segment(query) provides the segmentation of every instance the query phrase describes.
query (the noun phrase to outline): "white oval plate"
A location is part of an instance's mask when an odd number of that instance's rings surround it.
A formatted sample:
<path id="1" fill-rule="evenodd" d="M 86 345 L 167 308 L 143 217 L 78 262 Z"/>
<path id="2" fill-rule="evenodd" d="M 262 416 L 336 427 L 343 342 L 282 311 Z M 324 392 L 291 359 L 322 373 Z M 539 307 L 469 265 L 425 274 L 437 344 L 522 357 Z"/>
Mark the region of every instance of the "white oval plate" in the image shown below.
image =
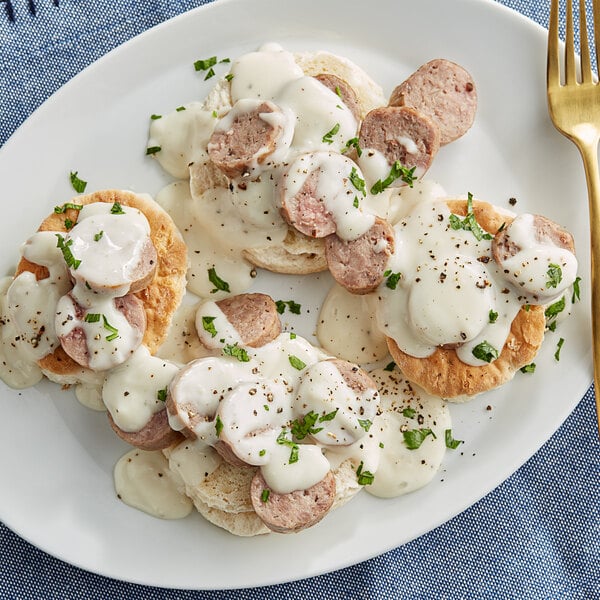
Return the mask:
<path id="1" fill-rule="evenodd" d="M 33 114 L 0 152 L 2 272 L 12 272 L 20 244 L 54 206 L 69 199 L 68 171 L 77 169 L 90 190 L 113 187 L 156 193 L 166 181 L 156 164 L 144 156 L 149 114 L 167 112 L 188 101 L 202 98 L 215 80 L 207 82 L 192 69 L 194 60 L 211 56 L 234 57 L 267 41 L 277 41 L 292 50 L 325 49 L 350 57 L 382 84 L 387 93 L 422 63 L 442 56 L 464 65 L 473 74 L 481 98 L 476 124 L 464 138 L 441 150 L 427 178 L 439 181 L 451 195 L 468 193 L 508 208 L 508 198 L 517 197 L 516 210 L 540 212 L 567 226 L 577 237 L 584 295 L 570 320 L 548 335 L 534 375 L 517 375 L 511 384 L 462 406 L 452 406 L 455 438 L 466 440 L 457 452 L 448 451 L 442 471 L 429 487 L 395 500 L 379 500 L 364 493 L 311 529 L 293 536 L 274 535 L 242 540 L 211 526 L 196 514 L 182 521 L 161 521 L 125 506 L 114 496 L 112 466 L 126 448 L 111 432 L 105 417 L 79 405 L 72 394 L 48 383 L 19 393 L 2 386 L 0 430 L 0 469 L 4 481 L 0 498 L 0 518 L 17 533 L 45 551 L 75 565 L 110 577 L 152 585 L 182 588 L 232 588 L 278 583 L 334 570 L 370 558 L 423 534 L 465 509 L 504 480 L 543 444 L 576 405 L 591 382 L 591 351 L 587 283 L 589 266 L 587 209 L 583 175 L 575 149 L 551 127 L 545 104 L 545 31 L 511 11 L 489 1 L 383 0 L 369 4 L 361 0 L 307 0 L 291 3 L 274 3 L 270 0 L 228 0 L 206 5 L 149 31 L 117 49 L 76 77 Z M 306 320 L 292 322 L 299 332 L 312 333 L 316 309 L 326 291 L 326 278 L 307 280 L 259 275 L 257 285 L 279 297 L 291 297 L 312 308 Z M 559 336 L 565 339 L 559 364 L 552 358 Z"/>

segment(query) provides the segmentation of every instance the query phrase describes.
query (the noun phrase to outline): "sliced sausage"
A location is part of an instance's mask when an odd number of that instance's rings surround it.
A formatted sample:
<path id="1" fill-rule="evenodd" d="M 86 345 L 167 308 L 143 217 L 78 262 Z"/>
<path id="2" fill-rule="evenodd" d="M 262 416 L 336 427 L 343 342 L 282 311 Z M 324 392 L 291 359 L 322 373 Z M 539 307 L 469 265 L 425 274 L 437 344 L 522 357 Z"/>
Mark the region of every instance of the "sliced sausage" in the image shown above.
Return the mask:
<path id="1" fill-rule="evenodd" d="M 567 288 L 575 279 L 577 268 L 573 236 L 559 225 L 547 218 L 539 215 L 522 214 L 517 217 L 505 228 L 497 233 L 492 242 L 492 256 L 500 267 L 503 275 L 513 286 L 527 294 L 532 295 L 534 300 L 545 301 L 556 296 Z"/>
<path id="2" fill-rule="evenodd" d="M 300 490 L 285 494 L 279 494 L 269 489 L 262 475 L 259 470 L 251 481 L 250 494 L 254 510 L 267 527 L 273 531 L 280 533 L 290 533 L 297 532 L 314 525 L 322 519 L 330 509 L 335 498 L 336 489 L 335 478 L 331 470 L 320 482 L 305 490 Z"/>
<path id="3" fill-rule="evenodd" d="M 348 108 L 351 111 L 357 122 L 359 122 L 361 113 L 357 95 L 353 88 L 344 80 L 332 74 L 323 73 L 315 76 L 316 79 L 337 95 L 338 95 L 340 99 Z"/>
<path id="4" fill-rule="evenodd" d="M 274 340 L 281 333 L 281 324 L 275 303 L 271 297 L 265 294 L 257 293 L 248 293 L 234 296 L 221 300 L 216 303 L 227 319 L 236 329 L 242 341 L 242 345 L 256 348 L 264 345 Z"/>
<path id="5" fill-rule="evenodd" d="M 364 155 L 369 149 L 381 152 L 391 167 L 397 160 L 405 167 L 410 168 L 415 167 L 415 176 L 420 177 L 427 171 L 439 149 L 440 143 L 440 131 L 436 124 L 427 116 L 409 107 L 397 107 L 381 107 L 374 109 L 367 114 L 360 128 L 359 143 Z M 388 173 L 383 173 L 381 179 L 385 178 Z"/>
<path id="6" fill-rule="evenodd" d="M 243 99 L 238 101 L 227 115 L 219 122 L 210 138 L 208 145 L 208 154 L 213 163 L 226 175 L 231 178 L 255 175 L 262 164 L 268 165 L 276 150 L 289 147 L 292 137 L 293 127 L 282 110 L 272 102 L 247 99 Z"/>
<path id="7" fill-rule="evenodd" d="M 462 136 L 471 126 L 474 120 L 477 106 L 477 94 L 473 78 L 464 68 L 450 61 L 443 59 L 435 59 L 422 66 L 405 81 L 393 90 L 389 102 L 389 106 L 405 106 L 412 107 L 431 118 L 440 129 L 440 144 L 444 145 Z"/>
<path id="8" fill-rule="evenodd" d="M 349 387 L 355 391 L 361 393 L 368 390 L 376 394 L 377 392 L 377 386 L 373 379 L 369 376 L 367 372 L 355 364 L 341 359 L 336 358 L 329 361 L 336 366 L 336 367 Z"/>
<path id="9" fill-rule="evenodd" d="M 181 433 L 173 430 L 169 425 L 166 408 L 155 413 L 147 424 L 140 430 L 136 432 L 127 432 L 121 429 L 114 421 L 110 413 L 107 413 L 109 422 L 112 428 L 118 436 L 126 442 L 135 447 L 145 450 L 160 450 L 183 441 L 184 437 Z"/>
<path id="10" fill-rule="evenodd" d="M 394 252 L 394 236 L 392 227 L 384 220 L 377 218 L 373 226 L 364 235 L 353 241 L 343 241 L 335 234 L 327 237 L 325 241 L 326 259 L 331 274 L 337 282 L 353 294 L 366 294 L 376 289 L 383 280 L 389 258 Z"/>
<path id="11" fill-rule="evenodd" d="M 83 325 L 88 311 L 68 293 L 59 300 L 55 322 L 58 338 L 65 353 L 81 366 L 94 368 L 94 359 L 90 354 L 89 345 Z M 132 329 L 132 336 L 119 336 L 127 339 L 132 346 L 124 349 L 122 353 L 104 353 L 106 358 L 111 364 L 103 368 L 110 368 L 124 361 L 141 343 L 146 326 L 146 315 L 143 302 L 133 294 L 130 294 L 112 299 L 115 309 L 123 314 Z M 71 328 L 70 324 L 74 320 L 82 324 Z"/>

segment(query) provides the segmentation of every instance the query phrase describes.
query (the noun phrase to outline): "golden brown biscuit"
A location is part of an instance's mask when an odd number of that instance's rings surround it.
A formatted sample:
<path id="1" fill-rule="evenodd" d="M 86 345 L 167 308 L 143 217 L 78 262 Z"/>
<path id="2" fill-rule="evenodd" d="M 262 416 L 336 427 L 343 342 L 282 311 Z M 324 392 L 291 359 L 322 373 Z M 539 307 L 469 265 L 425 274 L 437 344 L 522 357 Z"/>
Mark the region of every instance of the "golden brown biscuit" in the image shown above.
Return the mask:
<path id="1" fill-rule="evenodd" d="M 431 356 L 424 358 L 415 358 L 403 352 L 392 338 L 387 338 L 388 347 L 394 360 L 407 379 L 423 387 L 428 393 L 453 401 L 463 401 L 472 396 L 499 386 L 510 380 L 518 369 L 532 362 L 543 341 L 546 322 L 543 306 L 530 306 L 527 310 L 523 306 L 512 323 L 510 333 L 499 357 L 489 365 L 479 366 L 471 366 L 461 361 L 454 349 L 438 348 Z M 496 234 L 504 223 L 509 224 L 514 218 L 496 211 L 492 205 L 479 201 L 473 201 L 473 211 L 477 221 L 481 227 L 491 234 Z M 467 214 L 467 203 L 463 200 L 451 200 L 446 202 L 453 213 L 463 217 Z"/>
<path id="2" fill-rule="evenodd" d="M 86 205 L 96 202 L 117 203 L 139 209 L 145 216 L 150 226 L 150 236 L 157 252 L 158 262 L 154 278 L 148 286 L 135 294 L 143 302 L 147 320 L 147 326 L 142 343 L 154 354 L 163 341 L 170 326 L 172 316 L 182 300 L 185 291 L 187 264 L 187 250 L 179 232 L 168 214 L 149 197 L 122 190 L 103 190 L 74 198 L 73 203 Z M 93 378 L 90 372 L 73 361 L 59 346 L 55 351 L 40 360 L 39 364 L 46 376 L 59 383 L 70 384 Z M 80 211 L 68 208 L 64 214 L 51 213 L 40 225 L 39 231 L 66 232 L 65 219 L 76 222 Z M 48 277 L 48 269 L 22 258 L 17 267 L 16 275 L 26 270 L 35 273 L 37 280 Z"/>

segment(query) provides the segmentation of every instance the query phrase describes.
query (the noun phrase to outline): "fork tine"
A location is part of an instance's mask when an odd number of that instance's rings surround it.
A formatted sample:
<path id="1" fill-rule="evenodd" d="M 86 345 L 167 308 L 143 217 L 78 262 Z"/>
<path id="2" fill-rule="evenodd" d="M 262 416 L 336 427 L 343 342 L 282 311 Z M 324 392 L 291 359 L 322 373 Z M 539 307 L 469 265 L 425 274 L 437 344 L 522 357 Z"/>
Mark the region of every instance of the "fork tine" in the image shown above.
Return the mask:
<path id="1" fill-rule="evenodd" d="M 567 0 L 566 11 L 566 29 L 565 52 L 565 81 L 566 85 L 573 85 L 577 83 L 575 54 L 574 35 L 574 30 L 573 11 L 572 0 Z"/>
<path id="2" fill-rule="evenodd" d="M 596 62 L 597 68 L 600 63 L 600 51 L 599 45 L 600 39 L 600 4 L 597 0 L 593 0 L 592 10 L 593 10 L 594 35 L 595 45 Z"/>
<path id="3" fill-rule="evenodd" d="M 559 51 L 559 0 L 552 0 L 549 24 L 547 67 L 547 82 L 549 86 L 560 86 Z"/>
<path id="4" fill-rule="evenodd" d="M 585 0 L 579 0 L 580 26 L 580 44 L 581 66 L 581 71 L 582 83 L 592 83 L 592 71 L 590 59 L 587 30 L 586 11 Z"/>

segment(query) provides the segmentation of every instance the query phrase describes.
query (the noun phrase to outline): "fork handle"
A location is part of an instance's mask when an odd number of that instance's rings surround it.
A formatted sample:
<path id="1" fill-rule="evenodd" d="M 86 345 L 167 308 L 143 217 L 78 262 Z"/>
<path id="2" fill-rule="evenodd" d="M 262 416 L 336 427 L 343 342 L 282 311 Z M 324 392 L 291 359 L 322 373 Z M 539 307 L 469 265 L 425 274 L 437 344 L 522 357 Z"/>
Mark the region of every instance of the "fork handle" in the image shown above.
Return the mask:
<path id="1" fill-rule="evenodd" d="M 598 139 L 597 134 L 594 139 L 577 144 L 583 160 L 588 191 L 591 241 L 591 297 L 593 354 L 595 400 L 597 420 L 600 425 L 600 178 L 598 162 Z"/>

